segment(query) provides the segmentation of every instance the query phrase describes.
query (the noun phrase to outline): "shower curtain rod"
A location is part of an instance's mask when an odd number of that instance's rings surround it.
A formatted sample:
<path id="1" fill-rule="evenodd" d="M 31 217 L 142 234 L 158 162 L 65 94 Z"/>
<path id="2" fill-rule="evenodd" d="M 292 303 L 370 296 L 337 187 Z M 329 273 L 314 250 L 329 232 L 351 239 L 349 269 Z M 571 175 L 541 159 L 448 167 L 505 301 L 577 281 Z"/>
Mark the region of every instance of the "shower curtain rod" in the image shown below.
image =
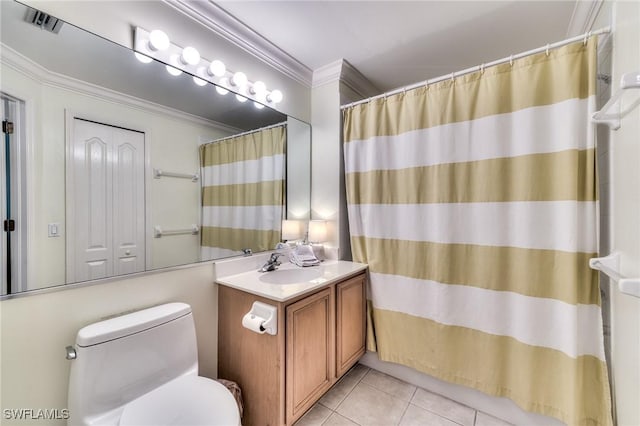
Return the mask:
<path id="1" fill-rule="evenodd" d="M 238 134 L 232 135 L 218 139 L 207 142 L 203 144 L 213 143 L 217 143 L 225 140 L 243 136 L 272 128 L 280 126 L 286 126 L 288 122 L 284 121 L 283 122 L 277 123 L 260 128 L 247 131 Z"/>
<path id="2" fill-rule="evenodd" d="M 390 96 L 409 90 L 439 82 L 475 72 L 483 70 L 486 68 L 508 62 L 535 54 L 548 51 L 577 41 L 584 40 L 585 44 L 589 37 L 610 32 L 610 27 L 608 26 L 592 31 L 567 39 L 538 48 L 507 57 L 452 73 L 430 79 L 399 88 L 371 97 L 344 105 L 339 108 L 342 110 L 374 100 Z"/>

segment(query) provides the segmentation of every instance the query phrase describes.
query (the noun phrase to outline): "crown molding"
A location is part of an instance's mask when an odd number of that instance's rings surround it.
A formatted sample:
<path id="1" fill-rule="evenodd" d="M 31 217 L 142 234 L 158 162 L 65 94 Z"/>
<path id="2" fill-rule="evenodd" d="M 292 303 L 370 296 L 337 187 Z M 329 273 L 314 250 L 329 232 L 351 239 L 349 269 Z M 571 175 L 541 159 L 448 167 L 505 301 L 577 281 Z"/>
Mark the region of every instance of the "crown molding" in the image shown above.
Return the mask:
<path id="1" fill-rule="evenodd" d="M 198 22 L 213 32 L 247 52 L 282 73 L 307 87 L 311 87 L 312 79 L 312 70 L 249 27 L 219 6 L 210 1 L 186 0 L 162 0 L 167 4 L 185 15 Z"/>
<path id="2" fill-rule="evenodd" d="M 325 65 L 313 71 L 312 82 L 311 88 L 315 88 L 320 87 L 320 86 L 340 80 L 341 78 L 344 59 L 340 59 Z"/>
<path id="3" fill-rule="evenodd" d="M 571 37 L 586 33 L 591 30 L 599 12 L 603 4 L 603 0 L 576 0 L 575 3 L 573 13 L 567 29 L 567 37 Z"/>
<path id="4" fill-rule="evenodd" d="M 381 91 L 372 83 L 357 69 L 345 59 L 340 59 L 317 69 L 313 73 L 313 79 L 312 88 L 316 88 L 332 82 L 339 81 L 347 86 L 358 95 L 365 98 L 381 93 Z"/>
<path id="5" fill-rule="evenodd" d="M 105 101 L 121 104 L 144 111 L 162 114 L 194 123 L 200 125 L 211 126 L 232 134 L 242 130 L 222 123 L 207 119 L 169 107 L 90 83 L 61 74 L 53 72 L 28 58 L 2 43 L 0 43 L 2 54 L 0 58 L 2 65 L 10 68 L 41 84 L 66 90 Z"/>
<path id="6" fill-rule="evenodd" d="M 347 60 L 343 60 L 343 65 L 342 70 L 341 81 L 357 94 L 365 98 L 376 95 L 382 92 L 368 79 L 358 70 L 351 64 Z"/>

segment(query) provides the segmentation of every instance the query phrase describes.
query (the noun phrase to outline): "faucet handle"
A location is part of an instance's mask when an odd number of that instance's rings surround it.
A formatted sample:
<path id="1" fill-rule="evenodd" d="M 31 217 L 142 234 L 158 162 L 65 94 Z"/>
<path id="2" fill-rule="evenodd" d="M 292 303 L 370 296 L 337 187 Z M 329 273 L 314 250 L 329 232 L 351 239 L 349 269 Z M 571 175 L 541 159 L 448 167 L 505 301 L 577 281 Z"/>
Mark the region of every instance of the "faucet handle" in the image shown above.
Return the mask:
<path id="1" fill-rule="evenodd" d="M 279 265 L 280 263 L 278 260 L 279 256 L 280 257 L 284 255 L 281 253 L 273 252 L 275 253 L 272 253 L 270 258 L 270 262 L 275 263 Z"/>

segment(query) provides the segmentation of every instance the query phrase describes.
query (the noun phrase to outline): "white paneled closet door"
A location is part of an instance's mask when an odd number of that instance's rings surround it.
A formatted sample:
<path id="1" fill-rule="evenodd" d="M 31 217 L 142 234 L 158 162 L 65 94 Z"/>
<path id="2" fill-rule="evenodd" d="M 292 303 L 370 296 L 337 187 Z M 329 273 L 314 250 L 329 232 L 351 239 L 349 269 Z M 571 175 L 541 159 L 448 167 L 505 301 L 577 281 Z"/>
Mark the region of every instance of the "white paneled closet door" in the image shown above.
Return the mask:
<path id="1" fill-rule="evenodd" d="M 67 228 L 69 232 L 67 268 L 68 282 L 84 281 L 143 271 L 145 258 L 144 195 L 144 133 L 74 118 L 71 145 L 72 155 L 68 194 L 72 197 L 68 203 L 70 208 Z"/>

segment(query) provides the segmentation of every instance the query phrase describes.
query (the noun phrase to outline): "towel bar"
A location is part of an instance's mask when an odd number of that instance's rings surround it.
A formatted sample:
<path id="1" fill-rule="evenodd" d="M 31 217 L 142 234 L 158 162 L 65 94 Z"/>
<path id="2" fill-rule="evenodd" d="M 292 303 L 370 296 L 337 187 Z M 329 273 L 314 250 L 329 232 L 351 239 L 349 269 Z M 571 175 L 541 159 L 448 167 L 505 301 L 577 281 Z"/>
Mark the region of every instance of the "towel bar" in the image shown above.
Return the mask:
<path id="1" fill-rule="evenodd" d="M 635 297 L 640 297 L 640 278 L 626 278 L 619 273 L 619 263 L 620 257 L 619 253 L 615 252 L 607 256 L 599 258 L 591 258 L 589 261 L 589 265 L 592 269 L 600 271 L 604 273 L 619 284 L 618 285 L 621 292 Z"/>
<path id="2" fill-rule="evenodd" d="M 621 123 L 621 119 L 628 114 L 634 109 L 640 105 L 640 97 L 626 104 L 623 110 L 622 100 L 626 90 L 631 89 L 640 89 L 640 71 L 636 71 L 623 74 L 620 84 L 620 89 L 616 92 L 613 95 L 600 111 L 595 112 L 592 116 L 592 121 L 596 123 L 604 123 L 608 125 L 614 130 L 620 129 Z"/>

